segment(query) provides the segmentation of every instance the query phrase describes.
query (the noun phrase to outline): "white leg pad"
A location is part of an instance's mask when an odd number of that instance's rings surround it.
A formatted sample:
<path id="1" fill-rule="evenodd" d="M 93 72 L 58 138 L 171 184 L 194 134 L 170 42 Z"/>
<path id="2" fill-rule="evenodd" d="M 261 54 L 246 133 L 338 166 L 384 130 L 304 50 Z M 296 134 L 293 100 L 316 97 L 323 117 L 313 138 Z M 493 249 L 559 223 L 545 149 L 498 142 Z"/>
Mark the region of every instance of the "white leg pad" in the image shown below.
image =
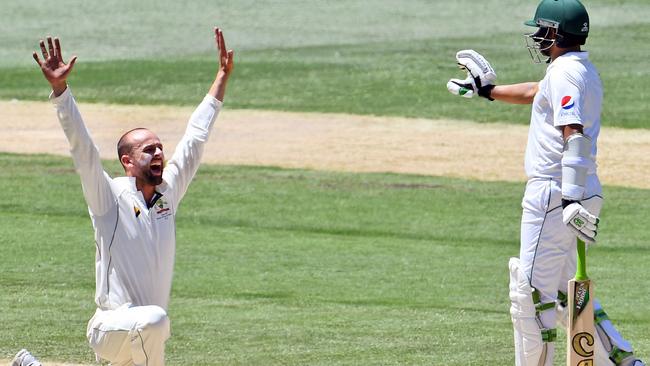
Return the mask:
<path id="1" fill-rule="evenodd" d="M 607 340 L 611 345 L 615 346 L 619 349 L 628 352 L 633 352 L 633 348 L 629 342 L 623 338 L 613 325 L 609 319 L 605 319 L 598 323 L 599 333 L 601 332 L 606 335 Z M 602 311 L 602 307 L 599 301 L 595 298 L 594 305 L 594 311 Z M 612 347 L 609 347 L 610 350 Z"/>
<path id="2" fill-rule="evenodd" d="M 606 319 L 596 324 L 595 361 L 595 365 L 612 366 L 616 366 L 616 364 L 609 358 L 611 350 L 615 347 L 624 352 L 633 352 L 632 346 L 628 341 L 624 339 L 612 324 L 610 320 Z M 568 308 L 558 303 L 556 314 L 558 318 L 558 323 L 560 323 L 563 329 L 567 330 L 568 318 Z M 596 312 L 603 309 L 597 298 L 594 301 L 594 311 Z"/>
<path id="3" fill-rule="evenodd" d="M 540 325 L 537 320 L 535 305 L 532 296 L 533 290 L 526 275 L 520 268 L 520 263 L 519 258 L 511 258 L 509 262 L 510 277 L 509 294 L 511 302 L 510 312 L 514 330 L 515 356 L 516 366 L 534 366 L 547 365 L 552 366 L 552 352 L 549 353 L 549 348 L 547 343 L 543 342 Z"/>

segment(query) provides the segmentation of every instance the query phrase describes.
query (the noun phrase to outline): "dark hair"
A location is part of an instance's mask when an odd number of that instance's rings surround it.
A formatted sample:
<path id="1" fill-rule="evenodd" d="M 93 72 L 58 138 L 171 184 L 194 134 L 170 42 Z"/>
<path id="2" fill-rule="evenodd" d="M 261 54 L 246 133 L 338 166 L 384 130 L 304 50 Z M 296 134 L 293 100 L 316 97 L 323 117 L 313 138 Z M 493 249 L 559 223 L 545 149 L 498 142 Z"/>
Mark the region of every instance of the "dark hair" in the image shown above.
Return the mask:
<path id="1" fill-rule="evenodd" d="M 121 164 L 121 156 L 126 154 L 128 155 L 131 151 L 133 149 L 133 145 L 130 140 L 126 138 L 131 132 L 138 130 L 146 130 L 146 128 L 139 127 L 130 130 L 123 134 L 118 141 L 117 145 L 117 149 L 118 159 L 119 160 Z"/>

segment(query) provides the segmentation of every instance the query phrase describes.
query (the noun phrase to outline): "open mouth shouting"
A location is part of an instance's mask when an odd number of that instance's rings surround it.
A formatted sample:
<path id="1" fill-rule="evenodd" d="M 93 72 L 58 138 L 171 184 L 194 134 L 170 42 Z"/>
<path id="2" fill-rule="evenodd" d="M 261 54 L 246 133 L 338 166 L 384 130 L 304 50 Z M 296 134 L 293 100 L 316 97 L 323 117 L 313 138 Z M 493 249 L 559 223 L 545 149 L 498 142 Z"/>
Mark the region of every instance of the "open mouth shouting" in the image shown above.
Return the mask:
<path id="1" fill-rule="evenodd" d="M 157 177 L 162 176 L 162 174 L 164 167 L 162 160 L 158 161 L 153 161 L 150 165 L 150 171 L 152 176 Z"/>

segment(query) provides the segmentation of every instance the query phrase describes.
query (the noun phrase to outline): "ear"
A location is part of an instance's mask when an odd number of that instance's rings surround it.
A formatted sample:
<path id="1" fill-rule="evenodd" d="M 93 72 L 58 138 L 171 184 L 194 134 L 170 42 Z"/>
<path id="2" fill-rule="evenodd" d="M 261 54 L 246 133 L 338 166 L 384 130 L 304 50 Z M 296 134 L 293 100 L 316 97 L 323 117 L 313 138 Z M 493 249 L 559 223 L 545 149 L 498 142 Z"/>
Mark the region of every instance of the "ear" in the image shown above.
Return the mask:
<path id="1" fill-rule="evenodd" d="M 125 154 L 120 157 L 120 161 L 126 173 L 128 167 L 132 166 L 133 165 L 132 160 L 130 156 L 126 154 Z"/>

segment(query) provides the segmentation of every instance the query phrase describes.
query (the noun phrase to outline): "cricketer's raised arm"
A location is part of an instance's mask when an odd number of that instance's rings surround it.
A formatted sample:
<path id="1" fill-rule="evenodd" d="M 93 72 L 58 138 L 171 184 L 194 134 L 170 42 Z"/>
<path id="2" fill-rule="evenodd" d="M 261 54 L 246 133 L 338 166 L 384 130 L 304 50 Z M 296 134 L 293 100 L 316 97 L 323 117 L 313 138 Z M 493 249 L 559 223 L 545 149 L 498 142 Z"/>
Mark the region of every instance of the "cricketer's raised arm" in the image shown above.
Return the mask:
<path id="1" fill-rule="evenodd" d="M 178 144 L 172 157 L 166 165 L 163 171 L 163 180 L 173 192 L 174 207 L 176 207 L 184 195 L 199 166 L 203 154 L 204 146 L 208 139 L 213 125 L 219 113 L 222 103 L 210 95 L 206 95 L 201 103 L 194 112 L 190 118 L 187 128 L 182 138 Z"/>
<path id="2" fill-rule="evenodd" d="M 214 28 L 216 45 L 219 52 L 219 67 L 214 81 L 204 99 L 191 116 L 184 135 L 176 148 L 163 173 L 163 180 L 173 192 L 174 201 L 174 207 L 178 206 L 198 168 L 203 154 L 204 145 L 207 141 L 214 123 L 222 106 L 228 79 L 232 71 L 234 63 L 234 51 L 226 49 L 225 41 L 222 32 L 219 28 Z"/>
<path id="3" fill-rule="evenodd" d="M 110 208 L 115 206 L 115 199 L 110 186 L 110 178 L 103 169 L 98 151 L 83 121 L 71 92 L 67 85 L 67 78 L 76 62 L 76 56 L 72 58 L 68 64 L 63 62 L 62 54 L 59 39 L 47 37 L 49 52 L 45 47 L 45 42 L 41 39 L 40 44 L 43 61 L 40 60 L 37 53 L 32 54 L 52 88 L 50 99 L 55 106 L 58 118 L 71 147 L 71 152 L 75 167 L 81 179 L 84 196 L 92 214 L 100 216 L 106 213 Z"/>
<path id="4" fill-rule="evenodd" d="M 115 198 L 110 186 L 111 179 L 103 168 L 98 150 L 93 142 L 80 114 L 70 89 L 66 89 L 62 94 L 56 97 L 51 96 L 51 101 L 55 106 L 58 118 L 70 145 L 70 149 L 76 170 L 80 176 L 84 196 L 91 212 L 96 216 L 101 216 L 116 205 Z"/>

